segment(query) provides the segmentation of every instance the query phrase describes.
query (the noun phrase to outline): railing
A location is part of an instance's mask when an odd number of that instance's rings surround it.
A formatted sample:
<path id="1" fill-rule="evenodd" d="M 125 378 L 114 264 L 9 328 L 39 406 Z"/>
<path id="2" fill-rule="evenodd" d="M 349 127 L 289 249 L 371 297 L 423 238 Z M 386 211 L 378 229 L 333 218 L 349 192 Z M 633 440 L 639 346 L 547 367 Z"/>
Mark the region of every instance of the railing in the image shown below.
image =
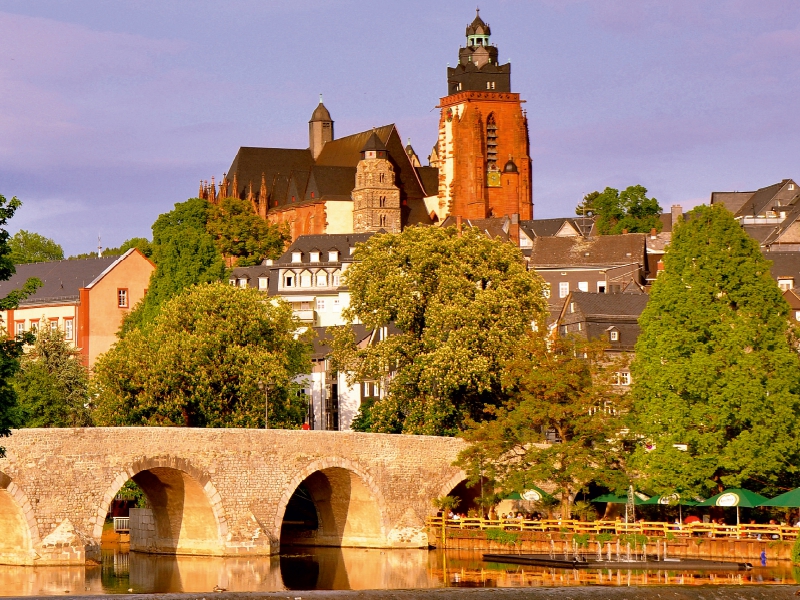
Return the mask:
<path id="1" fill-rule="evenodd" d="M 129 522 L 129 517 L 114 517 L 113 519 L 114 531 L 118 533 L 122 532 L 126 533 L 130 531 Z"/>
<path id="2" fill-rule="evenodd" d="M 725 525 L 698 522 L 687 524 L 678 524 L 662 522 L 646 522 L 626 523 L 618 521 L 600 521 L 586 522 L 571 520 L 490 519 L 469 517 L 461 519 L 447 519 L 437 516 L 428 518 L 428 526 L 442 527 L 443 522 L 448 529 L 481 530 L 496 528 L 511 531 L 526 531 L 546 533 L 589 534 L 605 534 L 618 535 L 637 534 L 652 537 L 667 537 L 668 534 L 675 537 L 700 537 L 771 540 L 795 540 L 798 536 L 800 528 L 784 525 L 757 524 Z"/>

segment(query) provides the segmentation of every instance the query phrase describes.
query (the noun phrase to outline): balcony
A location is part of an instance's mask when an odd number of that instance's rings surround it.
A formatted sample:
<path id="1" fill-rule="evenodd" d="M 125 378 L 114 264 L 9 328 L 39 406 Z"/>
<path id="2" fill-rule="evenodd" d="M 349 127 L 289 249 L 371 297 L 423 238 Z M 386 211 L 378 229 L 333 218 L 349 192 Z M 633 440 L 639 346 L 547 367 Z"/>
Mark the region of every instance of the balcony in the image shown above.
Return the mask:
<path id="1" fill-rule="evenodd" d="M 301 309 L 297 310 L 293 310 L 293 315 L 302 322 L 311 323 L 315 323 L 315 310 L 311 309 Z"/>

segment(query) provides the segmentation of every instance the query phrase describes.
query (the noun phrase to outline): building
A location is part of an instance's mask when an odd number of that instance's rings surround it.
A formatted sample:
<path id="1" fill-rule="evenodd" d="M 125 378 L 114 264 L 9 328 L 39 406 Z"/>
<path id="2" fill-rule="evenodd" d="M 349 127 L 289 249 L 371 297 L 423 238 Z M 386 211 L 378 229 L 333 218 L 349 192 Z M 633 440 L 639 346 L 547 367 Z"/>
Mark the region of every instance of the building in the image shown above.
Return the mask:
<path id="1" fill-rule="evenodd" d="M 592 292 L 572 291 L 567 297 L 557 320 L 556 329 L 559 336 L 575 335 L 591 340 L 602 339 L 608 346 L 606 353 L 612 357 L 627 355 L 632 356 L 640 331 L 638 320 L 646 305 L 649 297 L 642 292 L 609 294 Z M 630 372 L 627 366 L 621 366 L 617 376 L 619 386 L 628 386 L 631 382 Z"/>
<path id="2" fill-rule="evenodd" d="M 751 192 L 712 192 L 710 201 L 712 205 L 720 204 L 732 212 L 747 233 L 759 243 L 761 247 L 773 251 L 800 251 L 800 189 L 792 179 L 785 179 L 778 183 Z"/>
<path id="3" fill-rule="evenodd" d="M 646 255 L 645 234 L 625 234 L 621 235 L 597 236 L 588 239 L 580 236 L 556 237 L 538 237 L 533 240 L 530 250 L 525 250 L 529 268 L 535 270 L 545 281 L 548 287 L 548 302 L 551 323 L 558 317 L 566 299 L 572 291 L 604 293 L 612 294 L 642 288 L 646 281 Z"/>
<path id="4" fill-rule="evenodd" d="M 520 95 L 511 91 L 511 63 L 500 64 L 498 48 L 490 42 L 490 28 L 478 14 L 466 30 L 467 43 L 459 51 L 458 65 L 447 70 L 447 95 L 439 100 L 441 109 L 438 141 L 431 156 L 431 166 L 438 168 L 438 205 L 434 211 L 440 221 L 449 215 L 457 215 L 467 219 L 478 219 L 516 215 L 523 220 L 533 219 L 531 164 L 527 118 L 522 108 Z"/>
<path id="5" fill-rule="evenodd" d="M 16 274 L 6 281 L 0 282 L 0 296 L 5 296 L 12 290 L 20 289 L 28 278 L 38 278 L 43 284 L 34 294 L 21 301 L 18 308 L 4 311 L 3 317 L 9 338 L 27 331 L 34 331 L 41 327 L 59 328 L 64 332 L 66 340 L 79 350 L 90 369 L 99 356 L 109 350 L 117 340 L 116 336 L 123 319 L 145 295 L 155 265 L 135 248 L 120 256 L 16 265 Z"/>
<path id="6" fill-rule="evenodd" d="M 408 224 L 433 224 L 432 211 L 427 205 L 435 205 L 438 182 L 437 170 L 421 166 L 410 144 L 404 147 L 395 126 L 391 124 L 338 139 L 334 137 L 334 122 L 321 99 L 309 122 L 309 148 L 303 149 L 241 147 L 217 187 L 213 177 L 211 183 L 201 182 L 199 196 L 215 204 L 220 198 L 235 197 L 249 201 L 255 213 L 276 224 L 288 224 L 293 241 L 302 235 L 345 234 L 381 227 L 398 231 Z M 368 200 L 376 202 L 376 206 L 364 210 L 363 203 Z M 364 225 L 367 216 L 374 217 L 376 224 Z M 361 211 L 354 213 L 354 201 L 358 202 Z M 387 206 L 379 206 L 382 197 Z M 374 173 L 374 186 L 370 177 Z"/>

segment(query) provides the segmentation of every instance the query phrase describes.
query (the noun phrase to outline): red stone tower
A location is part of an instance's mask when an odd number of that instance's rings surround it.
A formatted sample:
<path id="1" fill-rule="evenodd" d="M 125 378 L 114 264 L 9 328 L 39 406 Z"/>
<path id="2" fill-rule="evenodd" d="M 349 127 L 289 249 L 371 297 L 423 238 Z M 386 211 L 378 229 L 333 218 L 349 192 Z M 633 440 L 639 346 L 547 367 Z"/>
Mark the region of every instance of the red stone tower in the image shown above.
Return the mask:
<path id="1" fill-rule="evenodd" d="M 458 66 L 448 69 L 448 95 L 440 100 L 441 116 L 437 149 L 439 174 L 439 205 L 442 213 L 476 219 L 517 214 L 521 220 L 533 218 L 531 167 L 527 121 L 519 95 L 510 91 L 510 63 L 499 65 L 497 47 L 490 43 L 490 28 L 478 15 L 466 29 L 467 46 L 460 49 Z"/>

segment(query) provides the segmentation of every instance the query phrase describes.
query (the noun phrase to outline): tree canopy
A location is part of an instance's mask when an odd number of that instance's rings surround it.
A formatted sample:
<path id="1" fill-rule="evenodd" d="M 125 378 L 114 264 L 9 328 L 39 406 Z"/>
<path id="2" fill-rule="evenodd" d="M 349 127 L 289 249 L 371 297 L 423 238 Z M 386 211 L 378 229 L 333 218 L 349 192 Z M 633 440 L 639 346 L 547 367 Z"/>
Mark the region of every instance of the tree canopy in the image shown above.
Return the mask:
<path id="1" fill-rule="evenodd" d="M 64 332 L 43 325 L 37 329 L 35 344 L 22 356 L 20 370 L 14 378 L 14 386 L 18 396 L 17 427 L 79 427 L 92 425 L 89 406 L 89 374 L 81 359 L 80 354 L 64 337 Z"/>
<path id="2" fill-rule="evenodd" d="M 10 239 L 9 244 L 11 250 L 10 259 L 15 264 L 23 264 L 37 262 L 44 262 L 60 260 L 64 260 L 64 252 L 62 247 L 54 241 L 37 233 L 31 232 L 24 230 L 20 230 Z"/>
<path id="3" fill-rule="evenodd" d="M 536 322 L 543 331 L 545 304 L 542 278 L 526 269 L 520 250 L 510 243 L 489 239 L 476 228 L 466 228 L 460 236 L 455 228 L 411 227 L 398 234 L 378 234 L 356 247 L 355 262 L 344 275 L 350 292 L 350 305 L 342 314 L 348 323 L 359 322 L 378 332 L 390 327 L 399 330 L 397 335 L 377 336 L 373 344 L 357 349 L 350 327 L 333 329 L 333 362 L 340 370 L 351 372 L 353 381 L 379 381 L 386 394 L 374 404 L 363 403 L 353 428 L 370 431 L 452 435 L 464 428 L 467 418 L 480 419 L 486 405 L 498 405 L 504 397 L 500 382 L 501 366 Z"/>
<path id="4" fill-rule="evenodd" d="M 626 486 L 623 440 L 624 416 L 628 411 L 628 397 L 614 387 L 616 371 L 622 366 L 606 357 L 603 343 L 574 338 L 547 339 L 529 334 L 504 369 L 502 381 L 509 397 L 500 407 L 487 409 L 493 418 L 474 424 L 462 435 L 473 444 L 461 453 L 458 463 L 468 474 L 471 481 L 478 482 L 482 476 L 507 492 L 524 492 L 544 482 L 554 483 L 562 499 L 562 515 L 569 515 L 571 502 L 575 495 L 593 481 L 615 490 Z"/>
<path id="5" fill-rule="evenodd" d="M 621 192 L 615 188 L 606 187 L 602 193 L 595 191 L 586 195 L 583 200 L 576 208 L 576 214 L 585 215 L 591 213 L 596 217 L 595 226 L 598 233 L 602 235 L 621 234 L 625 229 L 630 233 L 650 233 L 653 228 L 661 232 L 662 226 L 659 216 L 663 211 L 656 199 L 647 197 L 648 190 L 639 184 L 627 188 Z"/>
<path id="6" fill-rule="evenodd" d="M 259 264 L 268 258 L 279 258 L 289 238 L 288 231 L 270 223 L 259 216 L 254 212 L 249 202 L 236 198 L 224 198 L 210 208 L 207 229 L 214 238 L 222 255 L 230 258 L 233 266 L 247 266 Z"/>
<path id="7" fill-rule="evenodd" d="M 634 426 L 645 442 L 637 451 L 637 463 L 657 493 L 678 492 L 699 495 L 719 491 L 722 487 L 748 485 L 770 492 L 778 484 L 796 486 L 800 439 L 797 435 L 800 410 L 800 365 L 787 340 L 788 307 L 770 274 L 769 263 L 762 255 L 757 242 L 750 238 L 727 210 L 720 206 L 701 206 L 688 213 L 685 221 L 676 227 L 664 263 L 665 268 L 653 284 L 649 302 L 640 319 L 641 331 L 632 368 L 635 414 Z"/>
<path id="8" fill-rule="evenodd" d="M 306 416 L 306 403 L 295 380 L 298 375 L 310 372 L 309 345 L 304 338 L 296 335 L 299 326 L 289 305 L 279 301 L 267 302 L 257 290 L 236 288 L 221 282 L 191 286 L 166 302 L 149 327 L 132 330 L 96 362 L 94 380 L 98 397 L 94 418 L 98 425 L 152 425 L 210 427 L 265 427 L 265 394 L 269 395 L 270 427 L 297 428 Z"/>
<path id="9" fill-rule="evenodd" d="M 28 333 L 9 340 L 7 334 L 1 336 L 0 347 L 0 437 L 7 437 L 10 433 L 10 428 L 14 426 L 16 417 L 17 399 L 13 384 L 13 378 L 19 369 L 25 343 L 32 343 L 32 336 Z M 5 226 L 22 203 L 14 196 L 10 201 L 0 194 L 0 281 L 7 281 L 15 272 L 9 234 Z M 16 308 L 21 300 L 33 293 L 41 285 L 41 281 L 32 277 L 18 290 L 11 291 L 6 297 L 0 299 L 0 312 Z M 4 448 L 0 447 L 0 457 L 4 456 L 5 452 Z M 5 333 L 4 327 L 0 333 Z"/>
<path id="10" fill-rule="evenodd" d="M 222 280 L 225 276 L 226 269 L 214 239 L 207 231 L 206 226 L 211 205 L 206 200 L 194 198 L 182 203 L 177 203 L 171 212 L 160 215 L 153 225 L 152 258 L 156 265 L 145 300 L 137 306 L 123 325 L 123 336 L 133 328 L 144 326 L 152 322 L 163 304 L 182 290 L 195 284 Z"/>

